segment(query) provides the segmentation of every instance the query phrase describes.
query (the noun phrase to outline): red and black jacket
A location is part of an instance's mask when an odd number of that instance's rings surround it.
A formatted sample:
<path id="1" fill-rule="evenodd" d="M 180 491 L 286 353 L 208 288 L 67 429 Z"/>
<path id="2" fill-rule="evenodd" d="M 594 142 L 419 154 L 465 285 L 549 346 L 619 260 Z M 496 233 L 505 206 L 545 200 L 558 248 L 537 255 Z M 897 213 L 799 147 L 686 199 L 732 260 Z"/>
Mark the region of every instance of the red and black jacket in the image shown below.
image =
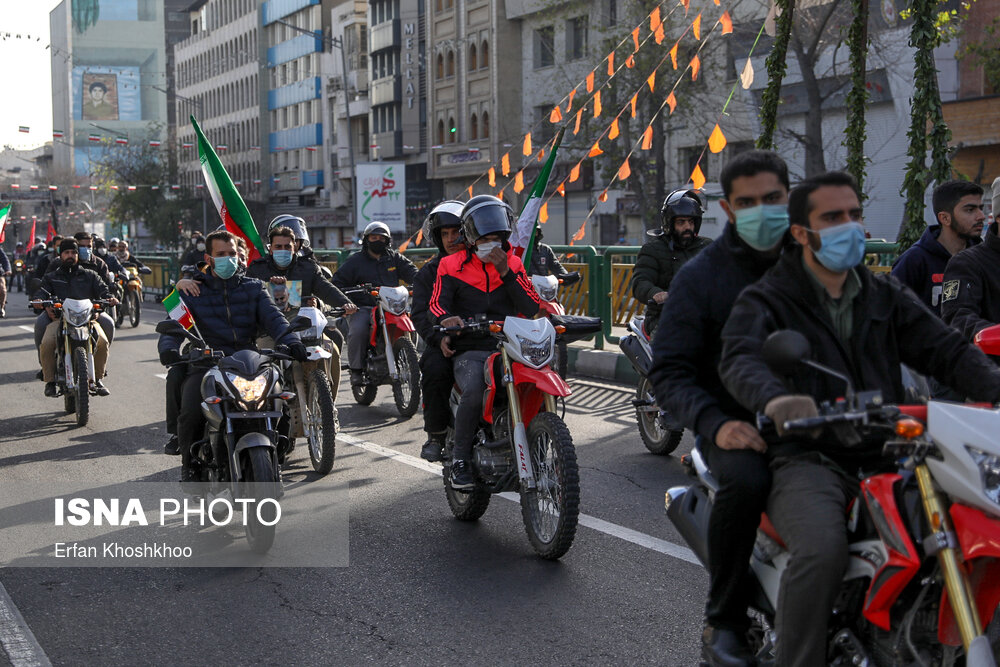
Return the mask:
<path id="1" fill-rule="evenodd" d="M 430 302 L 430 316 L 438 323 L 452 316 L 464 318 L 485 314 L 488 319 L 498 322 L 508 316 L 534 317 L 541 307 L 541 302 L 525 272 L 523 263 L 510 249 L 507 253 L 509 270 L 502 279 L 492 263 L 482 261 L 472 251 L 458 252 L 441 259 Z M 488 336 L 463 336 L 453 339 L 452 346 L 455 350 L 492 349 L 495 344 Z"/>

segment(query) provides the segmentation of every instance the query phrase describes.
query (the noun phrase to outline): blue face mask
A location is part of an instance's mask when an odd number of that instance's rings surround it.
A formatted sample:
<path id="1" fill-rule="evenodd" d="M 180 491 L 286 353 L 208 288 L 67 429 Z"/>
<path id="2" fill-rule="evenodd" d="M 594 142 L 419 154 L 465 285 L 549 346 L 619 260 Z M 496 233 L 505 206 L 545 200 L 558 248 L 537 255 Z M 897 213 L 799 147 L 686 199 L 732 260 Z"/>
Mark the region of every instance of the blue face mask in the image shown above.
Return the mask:
<path id="1" fill-rule="evenodd" d="M 288 266 L 292 262 L 293 252 L 290 250 L 276 250 L 272 252 L 272 256 L 275 262 L 278 266 L 283 268 Z"/>
<path id="2" fill-rule="evenodd" d="M 91 248 L 82 246 L 78 248 L 79 262 L 85 262 L 90 261 L 91 257 Z"/>
<path id="3" fill-rule="evenodd" d="M 755 250 L 763 252 L 772 250 L 778 246 L 789 227 L 789 219 L 786 205 L 759 205 L 754 207 L 734 211 L 736 233 L 746 244 Z"/>
<path id="4" fill-rule="evenodd" d="M 839 273 L 845 272 L 856 266 L 863 260 L 865 252 L 865 234 L 862 223 L 852 221 L 824 229 L 818 232 L 808 231 L 818 235 L 821 241 L 821 246 L 819 250 L 813 250 L 814 255 L 819 263 L 832 272 Z"/>
<path id="5" fill-rule="evenodd" d="M 234 257 L 217 257 L 213 258 L 213 269 L 218 276 L 223 279 L 229 279 L 235 274 L 238 266 L 238 257 L 232 256 Z"/>

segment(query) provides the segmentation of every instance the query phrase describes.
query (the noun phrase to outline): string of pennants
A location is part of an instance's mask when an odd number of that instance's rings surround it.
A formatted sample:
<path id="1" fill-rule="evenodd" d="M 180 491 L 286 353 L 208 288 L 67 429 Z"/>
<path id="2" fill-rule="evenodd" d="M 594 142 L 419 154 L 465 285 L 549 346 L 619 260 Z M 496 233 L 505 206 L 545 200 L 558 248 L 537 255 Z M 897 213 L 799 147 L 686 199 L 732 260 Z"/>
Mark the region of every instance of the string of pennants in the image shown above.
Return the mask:
<path id="1" fill-rule="evenodd" d="M 84 190 L 97 191 L 101 190 L 124 191 L 135 191 L 139 189 L 164 190 L 179 191 L 193 188 L 199 190 L 205 188 L 204 184 L 199 183 L 192 186 L 176 184 L 165 185 L 155 184 L 131 184 L 123 185 L 119 184 L 101 185 L 83 185 L 79 184 L 67 185 L 44 185 L 32 184 L 25 187 L 17 183 L 13 183 L 5 186 L 14 192 L 31 191 L 52 191 Z M 248 182 L 256 187 L 262 184 L 262 179 L 252 179 Z M 233 182 L 235 186 L 241 187 L 245 184 L 239 180 Z M 280 178 L 274 177 L 274 183 L 278 182 Z M 293 181 L 298 176 L 292 176 Z"/>

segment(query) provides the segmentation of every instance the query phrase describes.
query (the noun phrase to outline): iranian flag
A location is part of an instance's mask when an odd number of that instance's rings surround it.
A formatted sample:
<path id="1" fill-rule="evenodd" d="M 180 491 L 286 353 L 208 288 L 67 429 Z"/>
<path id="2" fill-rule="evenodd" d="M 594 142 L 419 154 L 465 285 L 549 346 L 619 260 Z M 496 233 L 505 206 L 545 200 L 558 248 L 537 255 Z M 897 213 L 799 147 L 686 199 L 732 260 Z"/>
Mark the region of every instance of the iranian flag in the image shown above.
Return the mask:
<path id="1" fill-rule="evenodd" d="M 516 253 L 522 260 L 525 267 L 529 265 L 539 213 L 559 146 L 565 130 L 561 129 L 556 138 L 547 160 L 534 183 L 528 199 L 523 208 L 516 222 L 510 241 Z"/>
<path id="2" fill-rule="evenodd" d="M 248 263 L 264 255 L 264 247 L 250 214 L 243 200 L 214 150 L 206 138 L 195 118 L 191 115 L 190 119 L 197 135 L 199 159 L 206 182 L 214 203 L 227 230 L 246 241 L 249 251 Z"/>
<path id="3" fill-rule="evenodd" d="M 5 239 L 5 229 L 12 207 L 12 203 L 8 203 L 7 205 L 0 208 L 0 243 L 3 243 Z"/>
<path id="4" fill-rule="evenodd" d="M 170 294 L 163 299 L 162 303 L 166 311 L 169 318 L 178 322 L 187 330 L 194 329 L 196 334 L 201 337 L 200 333 L 197 328 L 192 314 L 175 288 Z"/>

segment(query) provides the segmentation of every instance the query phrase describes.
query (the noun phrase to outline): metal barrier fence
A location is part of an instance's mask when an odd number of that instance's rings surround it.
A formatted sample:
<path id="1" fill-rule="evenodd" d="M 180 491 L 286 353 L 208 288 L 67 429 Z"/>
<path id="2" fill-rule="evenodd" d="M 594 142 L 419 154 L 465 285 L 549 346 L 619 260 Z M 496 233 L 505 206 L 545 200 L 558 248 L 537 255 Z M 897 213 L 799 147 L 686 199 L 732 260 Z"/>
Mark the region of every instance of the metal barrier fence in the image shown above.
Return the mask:
<path id="1" fill-rule="evenodd" d="M 611 246 L 597 248 L 593 246 L 552 246 L 553 251 L 563 259 L 563 266 L 569 271 L 579 271 L 582 279 L 573 285 L 560 288 L 559 299 L 568 314 L 598 316 L 603 322 L 603 334 L 595 337 L 593 342 L 596 349 L 603 349 L 605 343 L 616 345 L 619 339 L 612 332 L 612 326 L 625 327 L 634 315 L 643 313 L 645 305 L 632 297 L 630 286 L 635 260 L 641 246 Z M 168 254 L 140 255 L 141 260 L 154 271 L 144 278 L 145 292 L 161 299 L 169 292 L 180 268 L 178 257 Z M 866 263 L 873 272 L 888 272 L 897 252 L 898 244 L 870 240 L 866 245 Z M 315 252 L 320 263 L 334 272 L 356 250 L 339 249 Z M 434 248 L 407 249 L 404 254 L 419 267 L 437 252 Z"/>

